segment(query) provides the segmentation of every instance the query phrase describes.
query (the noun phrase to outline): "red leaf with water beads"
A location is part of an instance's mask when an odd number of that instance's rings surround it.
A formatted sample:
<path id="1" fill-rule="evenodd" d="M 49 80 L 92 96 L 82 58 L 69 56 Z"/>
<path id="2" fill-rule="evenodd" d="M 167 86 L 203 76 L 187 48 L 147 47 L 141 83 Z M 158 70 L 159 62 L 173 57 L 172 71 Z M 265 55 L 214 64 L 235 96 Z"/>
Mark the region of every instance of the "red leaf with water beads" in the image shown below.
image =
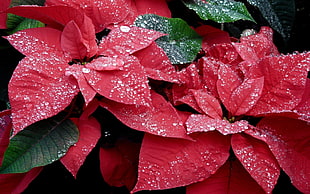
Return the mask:
<path id="1" fill-rule="evenodd" d="M 229 33 L 228 33 L 224 31 L 213 27 L 208 25 L 202 25 L 204 26 L 200 26 L 194 30 L 199 34 L 199 35 L 203 37 L 202 48 L 203 50 L 207 51 L 208 49 L 214 45 L 218 44 L 229 43 L 231 42 L 230 39 Z"/>
<path id="2" fill-rule="evenodd" d="M 88 82 L 96 92 L 100 94 L 105 97 L 115 101 L 127 104 L 132 104 L 148 106 L 151 101 L 147 78 L 143 68 L 140 64 L 137 58 L 132 56 L 123 56 L 118 58 L 124 62 L 123 70 L 99 71 L 85 71 L 84 74 Z"/>
<path id="3" fill-rule="evenodd" d="M 275 45 L 273 43 L 273 32 L 271 28 L 267 27 L 262 27 L 259 33 L 253 35 L 242 37 L 240 39 L 240 43 L 233 43 L 234 46 L 243 60 L 248 61 L 251 63 L 258 61 L 262 58 L 271 55 L 278 55 L 280 54 L 277 49 Z"/>
<path id="4" fill-rule="evenodd" d="M 127 0 L 123 0 L 71 0 L 46 0 L 45 4 L 48 6 L 55 6 L 60 5 L 69 6 L 74 8 L 85 14 L 92 19 L 96 29 L 96 33 L 101 31 L 110 24 L 118 23 L 124 20 L 128 14 L 130 10 L 128 8 L 129 5 Z"/>
<path id="5" fill-rule="evenodd" d="M 60 30 L 62 30 L 69 21 L 74 20 L 80 25 L 83 20 L 84 16 L 82 12 L 72 7 L 64 6 L 41 7 L 37 6 L 29 6 L 23 5 L 25 6 L 19 6 L 8 9 L 8 12 L 13 14 L 32 19 L 38 20 L 46 24 L 50 27 Z"/>
<path id="6" fill-rule="evenodd" d="M 106 56 L 120 56 L 129 55 L 150 45 L 154 41 L 160 37 L 164 35 L 164 34 L 159 32 L 138 27 L 120 26 L 119 28 L 115 28 L 110 32 L 108 36 L 103 39 L 99 45 L 99 49 L 98 54 Z"/>
<path id="7" fill-rule="evenodd" d="M 132 192 L 136 192 L 142 190 L 154 190 L 174 188 L 191 184 L 197 182 L 202 181 L 206 179 L 216 172 L 219 167 L 223 165 L 229 156 L 230 140 L 230 136 L 224 136 L 216 132 L 212 132 L 208 133 L 196 133 L 191 135 L 194 141 L 179 139 L 167 138 L 146 134 L 144 137 L 141 148 L 138 172 L 138 181 Z"/>
<path id="8" fill-rule="evenodd" d="M 0 29 L 6 29 L 7 27 L 6 23 L 7 19 L 7 13 L 5 11 L 9 8 L 11 1 L 12 0 L 2 0 L 1 4 L 0 5 Z"/>
<path id="9" fill-rule="evenodd" d="M 66 154 L 60 160 L 62 163 L 75 178 L 78 172 L 78 171 L 84 162 L 87 156 L 92 150 L 96 145 L 97 142 L 101 136 L 101 125 L 94 117 L 90 116 L 96 109 L 98 106 L 98 101 L 94 101 L 88 105 L 79 119 L 72 119 L 78 127 L 79 131 L 79 139 L 76 144 L 70 147 Z"/>
<path id="10" fill-rule="evenodd" d="M 199 107 L 204 113 L 205 114 L 215 119 L 221 119 L 222 117 L 222 109 L 220 103 L 215 97 L 211 95 L 207 92 L 202 90 L 190 90 L 190 91 L 193 95 Z"/>
<path id="11" fill-rule="evenodd" d="M 171 13 L 166 1 L 166 0 L 147 1 L 144 0 L 134 0 L 136 5 L 137 10 L 139 15 L 149 14 L 150 13 L 166 17 L 171 17 Z"/>
<path id="12" fill-rule="evenodd" d="M 186 188 L 186 194 L 203 194 L 207 191 L 209 192 L 207 193 L 226 194 L 243 193 L 260 194 L 264 194 L 265 192 L 247 172 L 243 167 L 238 160 L 234 159 L 229 159 L 216 173 L 209 178 L 202 182 L 191 185 Z"/>
<path id="13" fill-rule="evenodd" d="M 310 52 L 306 53 L 286 55 L 265 57 L 256 65 L 251 68 L 251 73 L 247 76 L 253 78 L 264 77 L 264 86 L 263 91 L 261 97 L 256 104 L 249 113 L 251 115 L 258 115 L 268 113 L 276 113 L 280 112 L 289 111 L 296 107 L 300 102 L 304 93 L 306 85 L 308 71 L 310 68 Z"/>
<path id="14" fill-rule="evenodd" d="M 1 193 L 5 193 L 16 194 L 22 193 L 28 186 L 39 174 L 43 169 L 43 167 L 36 167 L 38 168 L 33 168 L 33 169 L 26 173 L 6 174 L 0 174 L 0 183 Z"/>
<path id="15" fill-rule="evenodd" d="M 161 96 L 153 91 L 152 93 L 152 98 L 151 107 L 135 105 L 128 105 L 111 101 L 105 99 L 101 100 L 101 106 L 105 108 L 109 111 L 124 124 L 133 129 L 157 135 L 170 137 L 183 138 L 187 138 L 186 131 L 183 125 L 182 119 L 179 116 L 174 107 Z"/>
<path id="16" fill-rule="evenodd" d="M 86 16 L 82 17 L 84 18 L 83 23 L 79 25 L 73 20 L 72 20 L 66 24 L 65 28 L 63 30 L 61 38 L 61 46 L 63 50 L 64 51 L 68 52 L 72 58 L 73 59 L 78 59 L 83 60 L 85 57 L 89 59 L 90 58 L 94 56 L 97 52 L 97 46 L 94 27 L 90 19 Z"/>
<path id="17" fill-rule="evenodd" d="M 119 187 L 126 186 L 128 190 L 132 190 L 136 182 L 137 178 L 138 161 L 139 159 L 140 144 L 128 141 L 129 140 L 119 140 L 115 145 L 115 147 L 109 148 L 100 148 L 100 167 L 101 173 L 105 181 L 111 186 Z"/>
<path id="18" fill-rule="evenodd" d="M 141 64 L 144 67 L 148 77 L 149 77 L 156 80 L 161 80 L 169 82 L 178 83 L 179 81 L 179 76 L 177 73 L 175 68 L 171 63 L 168 57 L 165 53 L 163 49 L 158 46 L 154 41 L 151 45 L 139 51 L 134 53 L 134 57 L 135 55 L 139 60 Z"/>
<path id="19" fill-rule="evenodd" d="M 9 84 L 9 94 L 12 111 L 14 134 L 15 134 L 27 126 L 40 120 L 48 118 L 55 115 L 66 108 L 79 91 L 74 80 L 64 74 L 68 64 L 69 58 L 63 55 L 62 51 L 58 49 L 56 42 L 60 39 L 60 32 L 50 28 L 39 28 L 37 29 L 30 29 L 19 32 L 7 37 L 11 44 L 28 57 L 22 60 L 16 68 Z"/>
<path id="20" fill-rule="evenodd" d="M 279 165 L 277 161 L 269 149 L 267 144 L 263 142 L 245 134 L 236 134 L 232 136 L 231 142 L 232 148 L 236 156 L 254 180 L 264 189 L 266 193 L 271 193 L 279 177 L 280 173 L 280 169 Z"/>
<path id="21" fill-rule="evenodd" d="M 264 117 L 258 124 L 259 131 L 250 135 L 263 139 L 268 145 L 271 151 L 277 160 L 280 166 L 284 171 L 290 178 L 293 185 L 297 187 L 297 189 L 304 193 L 310 193 L 310 148 L 309 144 L 310 134 L 310 128 L 308 123 L 304 121 L 293 119 L 286 118 L 282 117 Z"/>
<path id="22" fill-rule="evenodd" d="M 205 115 L 196 114 L 192 114 L 188 119 L 186 122 L 187 130 L 188 134 L 190 134 L 196 132 L 208 132 L 216 130 L 223 134 L 224 135 L 233 134 L 242 132 L 248 129 L 248 122 L 244 120 L 237 121 L 233 123 L 230 123 L 229 121 L 221 119 L 214 119 L 209 117 Z"/>
<path id="23" fill-rule="evenodd" d="M 246 113 L 254 106 L 261 96 L 264 85 L 264 77 L 259 77 L 261 78 L 249 79 L 244 80 L 242 84 L 240 85 L 231 93 L 225 94 L 229 97 L 227 98 L 223 98 L 225 99 L 224 103 L 226 107 L 231 114 L 235 116 L 247 114 Z"/>
<path id="24" fill-rule="evenodd" d="M 11 134 L 12 126 L 11 112 L 10 110 L 7 110 L 0 112 L 0 166 L 1 166 L 3 159 L 4 154 L 9 144 L 10 132 Z"/>

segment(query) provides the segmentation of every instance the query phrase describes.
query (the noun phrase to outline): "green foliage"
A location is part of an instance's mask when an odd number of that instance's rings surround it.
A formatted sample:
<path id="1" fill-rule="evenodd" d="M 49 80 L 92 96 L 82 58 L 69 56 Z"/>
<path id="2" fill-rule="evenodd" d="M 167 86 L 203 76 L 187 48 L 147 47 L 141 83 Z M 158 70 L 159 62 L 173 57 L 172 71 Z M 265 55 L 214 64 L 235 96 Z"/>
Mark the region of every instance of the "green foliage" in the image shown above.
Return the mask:
<path id="1" fill-rule="evenodd" d="M 66 118 L 64 114 L 60 114 L 51 118 L 40 121 L 31 125 L 20 132 L 13 137 L 10 141 L 10 143 L 4 155 L 3 165 L 0 168 L 0 174 L 13 173 L 21 173 L 26 172 L 35 167 L 42 166 L 49 164 L 62 157 L 67 151 L 70 146 L 77 142 L 79 135 L 78 130 L 74 123 L 70 120 Z"/>
<path id="2" fill-rule="evenodd" d="M 258 7 L 260 11 L 265 18 L 269 23 L 272 28 L 281 34 L 281 35 L 286 41 L 289 39 L 293 24 L 295 15 L 295 1 L 293 0 L 247 0 L 248 2 L 254 6 Z"/>
<path id="3" fill-rule="evenodd" d="M 135 22 L 135 25 L 139 27 L 150 29 L 161 32 L 167 34 L 167 35 L 160 38 L 155 41 L 165 52 L 169 58 L 172 64 L 182 64 L 192 62 L 195 58 L 201 47 L 202 42 L 202 38 L 183 20 L 178 18 L 168 18 L 152 14 L 140 15 Z"/>
<path id="4" fill-rule="evenodd" d="M 182 2 L 190 9 L 191 9 L 196 12 L 201 19 L 206 20 L 212 20 L 219 23 L 233 22 L 239 20 L 249 20 L 255 22 L 254 20 L 247 10 L 244 4 L 240 2 L 237 2 L 229 0 L 210 0 L 206 1 L 200 0 L 183 0 Z"/>

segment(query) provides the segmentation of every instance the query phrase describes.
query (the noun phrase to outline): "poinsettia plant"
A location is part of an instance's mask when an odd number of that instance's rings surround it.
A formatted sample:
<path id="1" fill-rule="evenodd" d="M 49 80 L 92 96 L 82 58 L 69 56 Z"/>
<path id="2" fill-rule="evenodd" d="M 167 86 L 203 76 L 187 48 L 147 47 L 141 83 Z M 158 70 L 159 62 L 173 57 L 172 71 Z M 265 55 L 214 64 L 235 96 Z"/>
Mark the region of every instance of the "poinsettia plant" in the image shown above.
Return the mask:
<path id="1" fill-rule="evenodd" d="M 256 5 L 268 22 L 281 18 L 282 11 L 274 10 L 267 16 L 265 10 L 251 1 L 244 3 L 227 0 L 193 1 L 109 0 L 80 0 L 8 1 L 0 6 L 0 27 L 5 41 L 23 55 L 14 69 L 7 86 L 8 99 L 2 98 L 6 105 L 0 113 L 0 179 L 1 191 L 5 193 L 22 193 L 53 163 L 60 162 L 73 177 L 78 179 L 90 153 L 96 152 L 102 182 L 132 193 L 147 190 L 165 190 L 190 193 L 272 193 L 284 177 L 289 177 L 289 182 L 295 190 L 304 193 L 310 193 L 310 151 L 308 146 L 310 139 L 309 127 L 310 117 L 310 82 L 307 76 L 310 69 L 310 52 L 281 54 L 273 40 L 275 30 L 286 40 L 289 32 L 283 31 L 272 23 L 268 26 L 260 26 L 247 10 Z M 236 21 L 249 23 L 260 28 L 246 30 L 238 36 L 225 23 L 231 24 Z M 178 9 L 183 10 L 192 17 L 178 18 Z"/>

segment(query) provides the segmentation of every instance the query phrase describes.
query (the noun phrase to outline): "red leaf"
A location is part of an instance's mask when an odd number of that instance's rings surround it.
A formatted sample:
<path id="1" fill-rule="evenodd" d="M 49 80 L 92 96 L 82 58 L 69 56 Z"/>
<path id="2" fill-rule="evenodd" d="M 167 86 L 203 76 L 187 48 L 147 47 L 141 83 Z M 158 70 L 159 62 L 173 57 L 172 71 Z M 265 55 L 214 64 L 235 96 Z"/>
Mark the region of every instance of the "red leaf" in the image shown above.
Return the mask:
<path id="1" fill-rule="evenodd" d="M 79 91 L 74 81 L 64 74 L 67 66 L 68 66 L 68 58 L 52 44 L 60 37 L 59 31 L 48 28 L 37 28 L 18 32 L 11 36 L 7 37 L 11 44 L 23 53 L 27 55 L 18 65 L 16 68 L 9 84 L 9 94 L 12 111 L 14 134 L 15 134 L 27 126 L 40 120 L 48 118 L 55 115 L 66 108 Z M 48 38 L 50 34 L 50 39 Z"/>
<path id="2" fill-rule="evenodd" d="M 109 33 L 107 37 L 102 40 L 99 46 L 99 54 L 106 56 L 118 56 L 129 55 L 148 46 L 155 40 L 165 34 L 155 31 L 137 27 L 121 26 L 119 28 L 115 28 Z"/>
<path id="3" fill-rule="evenodd" d="M 307 79 L 306 83 L 306 87 L 303 95 L 302 98 L 301 102 L 299 103 L 297 107 L 295 107 L 295 110 L 297 110 L 299 114 L 303 114 L 302 115 L 301 119 L 303 119 L 307 121 L 310 121 L 310 111 L 309 113 L 310 107 L 310 79 Z"/>
<path id="4" fill-rule="evenodd" d="M 207 50 L 206 51 L 206 55 L 207 57 L 211 57 L 227 65 L 231 65 L 231 66 L 237 73 L 238 67 L 238 65 L 242 60 L 235 48 L 233 47 L 231 43 L 226 43 L 222 44 L 217 44 L 211 47 Z"/>
<path id="5" fill-rule="evenodd" d="M 208 25 L 204 25 L 195 29 L 195 30 L 199 35 L 203 37 L 203 40 L 202 47 L 205 51 L 212 46 L 216 44 L 230 43 L 231 42 L 230 39 L 229 34 L 226 32 Z"/>
<path id="6" fill-rule="evenodd" d="M 100 167 L 101 173 L 105 181 L 111 186 L 119 187 L 126 186 L 129 190 L 133 189 L 137 179 L 137 174 L 139 155 L 140 145 L 136 143 L 131 142 L 127 140 L 119 140 L 113 148 L 100 148 Z"/>
<path id="7" fill-rule="evenodd" d="M 308 53 L 296 54 L 279 56 L 275 56 L 267 57 L 261 60 L 257 65 L 252 67 L 250 76 L 248 77 L 255 78 L 264 76 L 264 86 L 263 91 L 261 97 L 253 108 L 249 113 L 251 115 L 257 115 L 267 113 L 276 113 L 280 112 L 289 111 L 296 107 L 302 99 L 306 84 L 308 71 L 310 66 L 310 52 Z"/>
<path id="8" fill-rule="evenodd" d="M 252 79 L 248 79 L 244 80 L 242 84 L 235 89 L 231 94 L 229 99 L 224 103 L 226 107 L 231 114 L 235 116 L 242 115 L 248 112 L 257 102 L 261 96 L 264 85 L 264 79 L 265 78 L 261 77 L 260 78 Z"/>
<path id="9" fill-rule="evenodd" d="M 101 31 L 109 24 L 119 23 L 119 22 L 123 21 L 128 14 L 129 12 L 128 6 L 128 2 L 124 0 L 69 0 L 46 0 L 46 5 L 48 6 L 63 5 L 72 7 L 87 15 L 87 16 L 91 18 L 95 26 L 96 30 L 96 32 L 100 32 Z"/>
<path id="10" fill-rule="evenodd" d="M 119 60 L 122 60 L 124 64 L 123 70 L 107 71 L 85 71 L 84 74 L 88 82 L 96 92 L 107 98 L 111 99 L 111 100 L 127 104 L 132 104 L 149 106 L 151 100 L 150 97 L 150 90 L 148 86 L 148 81 L 145 72 L 136 57 L 130 56 L 125 56 L 123 57 L 119 57 Z"/>
<path id="11" fill-rule="evenodd" d="M 9 8 L 11 1 L 12 0 L 2 0 L 1 4 L 0 5 L 0 29 L 6 29 L 7 27 L 6 23 L 7 19 L 7 13 L 5 11 Z"/>
<path id="12" fill-rule="evenodd" d="M 203 83 L 208 89 L 214 97 L 218 97 L 217 87 L 216 84 L 218 80 L 218 74 L 219 68 L 223 63 L 220 62 L 210 57 L 202 57 L 198 62 L 202 68 L 203 79 Z"/>
<path id="13" fill-rule="evenodd" d="M 236 160 L 228 160 L 214 175 L 202 182 L 191 185 L 186 188 L 186 194 L 206 194 L 206 190 L 209 193 L 224 194 L 245 194 L 249 193 L 254 194 L 265 194 L 264 190 L 258 185 L 246 171 L 240 163 Z"/>
<path id="14" fill-rule="evenodd" d="M 122 70 L 125 68 L 123 68 L 125 63 L 121 58 L 107 57 L 100 57 L 98 58 L 93 60 L 85 65 L 87 68 L 99 71 L 105 71 L 118 70 Z"/>
<path id="15" fill-rule="evenodd" d="M 265 143 L 250 136 L 243 134 L 233 134 L 231 141 L 232 148 L 236 156 L 254 180 L 264 189 L 266 193 L 271 193 L 279 177 L 280 173 L 280 168 L 275 158 Z"/>
<path id="16" fill-rule="evenodd" d="M 1 166 L 3 159 L 4 154 L 9 144 L 10 132 L 11 134 L 12 126 L 11 112 L 10 110 L 7 110 L 0 112 L 0 166 Z"/>
<path id="17" fill-rule="evenodd" d="M 6 174 L 0 174 L 0 183 L 1 193 L 19 194 L 23 192 L 28 186 L 39 174 L 43 168 L 41 167 L 36 167 L 38 168 L 33 168 L 33 169 L 26 173 Z"/>
<path id="18" fill-rule="evenodd" d="M 84 15 L 82 22 L 77 23 L 73 20 L 72 20 L 66 24 L 65 28 L 63 30 L 61 38 L 61 46 L 63 50 L 69 52 L 72 58 L 75 59 L 79 59 L 83 60 L 84 58 L 85 57 L 90 58 L 94 56 L 97 52 L 97 46 L 95 34 L 95 30 L 91 20 L 86 16 Z"/>
<path id="19" fill-rule="evenodd" d="M 81 166 L 84 162 L 87 156 L 95 146 L 97 142 L 101 135 L 101 127 L 99 122 L 93 117 L 88 117 L 90 118 L 79 119 L 78 125 L 79 133 L 79 139 L 77 143 L 70 147 L 68 151 L 65 156 L 63 156 L 60 160 L 65 167 L 71 172 L 74 177 L 76 177 L 78 171 Z"/>
<path id="20" fill-rule="evenodd" d="M 84 98 L 85 102 L 86 105 L 91 102 L 94 98 L 96 94 L 96 92 L 87 81 L 85 77 L 83 72 L 87 72 L 91 70 L 80 65 L 74 64 L 72 65 L 67 67 L 65 73 L 66 76 L 68 76 L 72 75 L 76 80 L 78 84 L 80 90 Z"/>
<path id="21" fill-rule="evenodd" d="M 290 178 L 293 185 L 297 187 L 301 192 L 306 193 L 310 193 L 310 148 L 309 144 L 310 134 L 310 128 L 308 123 L 300 120 L 298 120 L 280 117 L 265 117 L 259 122 L 257 126 L 260 130 L 261 136 L 265 141 L 276 158 L 280 166 Z"/>
<path id="22" fill-rule="evenodd" d="M 195 141 L 180 139 L 165 138 L 146 134 L 142 143 L 140 155 L 138 174 L 138 181 L 132 192 L 136 192 L 142 190 L 153 190 L 174 188 L 191 184 L 197 182 L 202 181 L 206 179 L 216 172 L 217 169 L 225 163 L 229 155 L 230 141 L 228 136 L 224 136 L 216 132 L 211 132 L 209 133 L 197 133 L 192 135 L 192 137 Z"/>
<path id="23" fill-rule="evenodd" d="M 166 17 L 171 17 L 171 13 L 166 1 L 166 0 L 147 1 L 144 0 L 134 0 L 138 11 L 137 15 L 151 14 L 149 13 L 154 14 Z"/>
<path id="24" fill-rule="evenodd" d="M 152 107 L 139 106 L 135 105 L 128 105 L 105 100 L 101 100 L 101 106 L 108 110 L 123 123 L 131 128 L 141 131 L 147 132 L 153 134 L 162 136 L 182 138 L 187 138 L 185 129 L 182 121 L 178 114 L 172 105 L 166 101 L 163 97 L 156 93 L 152 91 Z"/>
<path id="25" fill-rule="evenodd" d="M 78 10 L 73 8 L 74 7 L 62 6 L 42 7 L 36 6 L 32 6 L 22 5 L 24 6 L 19 6 L 13 7 L 8 10 L 8 12 L 13 14 L 28 18 L 38 20 L 46 24 L 50 27 L 57 29 L 62 30 L 67 23 L 72 20 L 73 20 L 79 24 L 81 23 L 77 21 L 84 18 L 83 13 Z"/>
<path id="26" fill-rule="evenodd" d="M 160 48 L 154 41 L 151 45 L 133 54 L 139 59 L 140 62 L 144 67 L 148 76 L 149 77 L 156 80 L 161 80 L 169 82 L 178 83 L 179 83 L 179 76 L 176 71 L 176 69 L 172 65 L 168 57 L 165 53 L 162 48 Z"/>
<path id="27" fill-rule="evenodd" d="M 214 119 L 209 117 L 205 115 L 196 114 L 192 114 L 188 119 L 186 122 L 187 130 L 188 134 L 196 132 L 208 132 L 216 130 L 223 134 L 224 135 L 233 134 L 242 132 L 248 129 L 248 122 L 244 120 L 237 121 L 233 123 L 228 122 L 230 121 L 219 119 Z"/>
<path id="28" fill-rule="evenodd" d="M 192 92 L 195 99 L 200 109 L 207 115 L 215 119 L 221 119 L 222 117 L 222 109 L 219 101 L 213 96 L 209 94 L 209 93 L 202 90 L 189 90 Z"/>
<path id="29" fill-rule="evenodd" d="M 242 58 L 243 60 L 248 61 L 251 63 L 253 63 L 257 61 L 266 56 L 273 55 L 278 55 L 280 54 L 277 49 L 275 45 L 273 43 L 273 32 L 271 28 L 267 27 L 262 27 L 259 33 L 253 35 L 242 37 L 240 39 L 240 43 L 235 43 L 233 44 L 236 49 Z"/>
<path id="30" fill-rule="evenodd" d="M 69 22 L 68 23 L 63 30 L 63 32 L 61 38 L 61 46 L 63 50 L 69 53 L 73 59 L 85 59 L 83 58 L 87 56 L 87 44 L 83 41 L 81 32 L 76 23 L 73 20 Z"/>

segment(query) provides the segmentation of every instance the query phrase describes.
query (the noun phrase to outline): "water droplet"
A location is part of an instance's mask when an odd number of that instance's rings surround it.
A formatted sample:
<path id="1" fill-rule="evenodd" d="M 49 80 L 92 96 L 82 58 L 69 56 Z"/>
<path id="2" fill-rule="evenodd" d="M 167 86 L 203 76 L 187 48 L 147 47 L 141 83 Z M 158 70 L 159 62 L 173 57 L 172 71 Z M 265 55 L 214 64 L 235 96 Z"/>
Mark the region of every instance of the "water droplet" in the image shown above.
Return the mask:
<path id="1" fill-rule="evenodd" d="M 130 27 L 126 26 L 120 26 L 120 30 L 123 32 L 129 32 L 130 31 Z"/>

